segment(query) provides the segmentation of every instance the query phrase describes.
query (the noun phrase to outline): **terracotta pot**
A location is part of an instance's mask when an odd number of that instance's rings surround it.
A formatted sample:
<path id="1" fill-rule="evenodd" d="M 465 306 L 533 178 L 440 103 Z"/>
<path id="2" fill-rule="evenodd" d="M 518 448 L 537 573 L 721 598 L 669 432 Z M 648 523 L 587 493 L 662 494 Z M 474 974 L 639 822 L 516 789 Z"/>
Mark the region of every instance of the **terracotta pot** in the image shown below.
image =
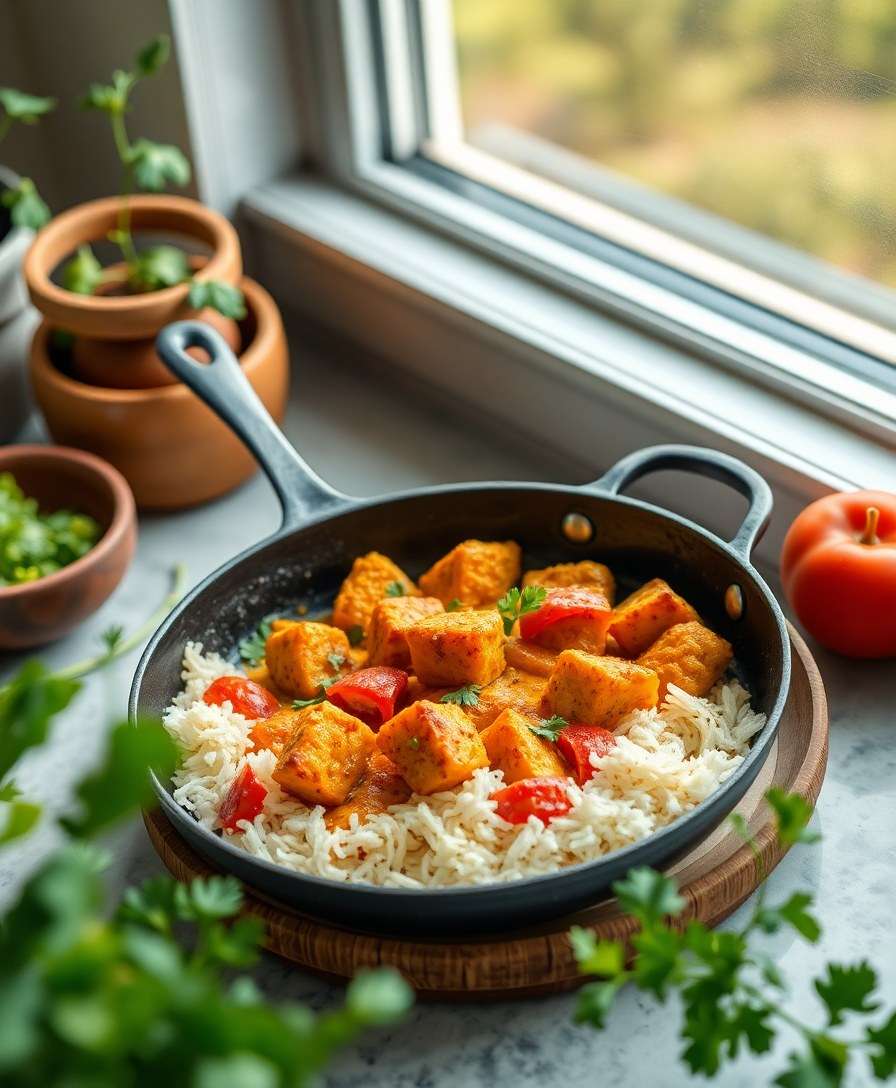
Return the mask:
<path id="1" fill-rule="evenodd" d="M 256 465 L 244 447 L 220 420 L 182 384 L 146 389 L 107 389 L 80 382 L 63 372 L 51 351 L 51 323 L 45 320 L 37 330 L 31 347 L 30 374 L 35 396 L 55 441 L 94 451 L 117 467 L 129 482 L 141 509 L 172 509 L 198 504 L 231 490 L 254 472 Z M 287 346 L 279 311 L 267 291 L 246 277 L 240 281 L 249 314 L 240 325 L 243 344 L 240 360 L 246 376 L 270 413 L 279 421 L 284 414 L 288 385 Z"/>
<path id="2" fill-rule="evenodd" d="M 30 297 L 52 326 L 77 335 L 105 340 L 132 340 L 153 338 L 162 326 L 190 315 L 187 283 L 139 295 L 113 296 L 84 296 L 65 290 L 50 278 L 60 263 L 83 244 L 101 240 L 116 226 L 120 202 L 116 197 L 87 202 L 57 216 L 38 233 L 24 261 L 23 270 Z M 188 198 L 150 194 L 129 197 L 132 230 L 136 234 L 151 232 L 186 237 L 205 244 L 211 250 L 207 261 L 197 274 L 199 280 L 215 280 L 235 284 L 243 271 L 237 232 L 226 218 Z"/>
<path id="3" fill-rule="evenodd" d="M 23 445 L 0 449 L 0 471 L 10 471 L 26 494 L 38 500 L 41 510 L 50 511 L 67 508 L 93 516 L 105 530 L 102 537 L 88 553 L 56 573 L 23 585 L 0 587 L 0 650 L 19 649 L 39 645 L 59 638 L 95 611 L 118 585 L 134 553 L 136 538 L 136 517 L 133 497 L 123 477 L 110 465 L 87 452 L 59 447 Z"/>

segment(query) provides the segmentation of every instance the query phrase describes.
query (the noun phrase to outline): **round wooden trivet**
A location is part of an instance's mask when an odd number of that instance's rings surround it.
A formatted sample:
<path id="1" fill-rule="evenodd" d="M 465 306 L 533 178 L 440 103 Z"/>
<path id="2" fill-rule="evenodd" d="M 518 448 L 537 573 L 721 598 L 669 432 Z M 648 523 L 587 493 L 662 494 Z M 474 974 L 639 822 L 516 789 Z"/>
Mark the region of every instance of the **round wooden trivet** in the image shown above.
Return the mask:
<path id="1" fill-rule="evenodd" d="M 247 890 L 246 911 L 265 922 L 267 948 L 301 967 L 330 977 L 349 978 L 365 967 L 388 964 L 398 968 L 422 997 L 474 1000 L 484 998 L 526 996 L 573 988 L 581 983 L 567 936 L 572 924 L 591 926 L 606 938 L 629 938 L 634 925 L 611 900 L 531 929 L 476 939 L 407 941 L 357 933 L 313 920 Z M 828 747 L 828 720 L 824 689 L 818 670 L 804 641 L 791 626 L 793 672 L 790 693 L 775 745 L 758 779 L 736 809 L 747 819 L 769 873 L 783 856 L 763 793 L 773 785 L 802 795 L 814 805 L 825 773 Z M 757 887 L 757 873 L 753 855 L 726 823 L 671 869 L 687 902 L 682 921 L 695 917 L 712 926 L 730 915 Z M 159 810 L 144 815 L 152 843 L 171 873 L 180 881 L 214 872 L 209 865 L 190 849 Z"/>

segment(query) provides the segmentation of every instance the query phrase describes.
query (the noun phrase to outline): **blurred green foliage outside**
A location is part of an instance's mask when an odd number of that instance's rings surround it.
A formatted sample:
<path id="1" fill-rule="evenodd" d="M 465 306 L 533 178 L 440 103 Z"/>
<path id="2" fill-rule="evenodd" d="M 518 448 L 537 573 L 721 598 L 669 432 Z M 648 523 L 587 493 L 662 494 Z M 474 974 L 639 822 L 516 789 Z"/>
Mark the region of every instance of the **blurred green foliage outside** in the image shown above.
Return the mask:
<path id="1" fill-rule="evenodd" d="M 827 260 L 850 271 L 896 286 L 896 0 L 453 0 L 465 126 L 471 143 L 485 126 L 498 123 L 533 133 L 631 178 Z"/>

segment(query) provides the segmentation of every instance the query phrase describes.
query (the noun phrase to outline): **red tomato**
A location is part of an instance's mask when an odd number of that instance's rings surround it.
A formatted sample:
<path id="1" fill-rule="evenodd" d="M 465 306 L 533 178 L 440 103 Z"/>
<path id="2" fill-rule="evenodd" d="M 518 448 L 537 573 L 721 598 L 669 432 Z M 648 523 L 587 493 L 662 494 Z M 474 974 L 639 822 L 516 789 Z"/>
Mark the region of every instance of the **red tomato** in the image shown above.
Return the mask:
<path id="1" fill-rule="evenodd" d="M 359 670 L 336 682 L 327 689 L 327 699 L 338 707 L 358 717 L 377 728 L 394 715 L 396 705 L 406 689 L 408 681 L 407 673 L 399 669 L 382 666 L 375 666 Z"/>
<path id="2" fill-rule="evenodd" d="M 572 586 L 548 590 L 545 599 L 539 608 L 520 617 L 519 624 L 520 635 L 525 640 L 534 641 L 542 631 L 564 620 L 581 617 L 591 619 L 605 618 L 609 625 L 612 610 L 606 597 L 599 592 L 583 587 Z"/>
<path id="3" fill-rule="evenodd" d="M 512 824 L 524 824 L 530 815 L 537 817 L 542 823 L 547 824 L 553 819 L 566 814 L 571 807 L 564 779 L 552 777 L 536 777 L 520 780 L 494 793 L 491 798 L 497 802 L 496 812 L 503 819 Z"/>
<path id="4" fill-rule="evenodd" d="M 237 825 L 240 820 L 252 821 L 262 810 L 267 793 L 266 787 L 257 780 L 250 766 L 246 763 L 235 779 L 223 801 L 218 814 L 218 822 L 221 827 L 228 830 L 238 830 Z"/>
<path id="5" fill-rule="evenodd" d="M 896 656 L 896 494 L 868 491 L 830 495 L 811 504 L 798 515 L 786 535 L 781 556 L 781 578 L 787 597 L 801 622 L 820 643 L 837 652 L 855 658 L 880 658 Z"/>
<path id="6" fill-rule="evenodd" d="M 271 692 L 254 681 L 238 676 L 224 676 L 213 681 L 206 690 L 202 700 L 209 705 L 221 705 L 226 701 L 230 701 L 234 711 L 251 720 L 266 719 L 279 709 L 279 701 Z"/>
<path id="7" fill-rule="evenodd" d="M 605 756 L 616 744 L 616 738 L 613 733 L 599 726 L 573 723 L 563 728 L 558 734 L 556 744 L 562 754 L 573 770 L 574 776 L 579 785 L 583 785 L 590 780 L 596 769 L 589 760 L 592 753 L 599 758 Z"/>

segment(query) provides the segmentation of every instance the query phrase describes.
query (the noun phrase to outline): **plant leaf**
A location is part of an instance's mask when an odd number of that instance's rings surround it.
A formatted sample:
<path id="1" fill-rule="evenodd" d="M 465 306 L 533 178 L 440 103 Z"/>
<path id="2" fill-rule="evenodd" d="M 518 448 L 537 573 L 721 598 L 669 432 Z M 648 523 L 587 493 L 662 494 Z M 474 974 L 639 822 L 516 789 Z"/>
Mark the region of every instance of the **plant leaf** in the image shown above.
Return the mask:
<path id="1" fill-rule="evenodd" d="M 529 725 L 529 729 L 536 735 L 555 743 L 561 731 L 569 724 L 567 720 L 560 716 L 556 715 L 546 719 L 541 719 L 539 724 L 535 725 Z"/>
<path id="2" fill-rule="evenodd" d="M 0 105 L 8 117 L 25 124 L 32 124 L 37 122 L 39 118 L 54 109 L 56 105 L 56 99 L 51 97 L 44 97 L 32 95 L 9 87 L 0 87 Z"/>
<path id="3" fill-rule="evenodd" d="M 883 1080 L 892 1076 L 896 1071 L 896 1011 L 878 1028 L 866 1028 L 866 1039 L 871 1049 L 871 1062 L 873 1070 L 877 1078 Z"/>
<path id="4" fill-rule="evenodd" d="M 194 921 L 214 921 L 235 916 L 242 907 L 243 895 L 239 882 L 234 877 L 213 876 L 208 878 L 196 878 L 188 885 L 177 885 L 175 889 L 175 900 L 178 916 L 181 920 Z"/>
<path id="5" fill-rule="evenodd" d="M 249 1053 L 236 1053 L 221 1057 L 205 1057 L 198 1064 L 192 1082 L 193 1088 L 276 1088 L 284 1083 L 279 1070 L 274 1064 L 262 1056 Z"/>
<path id="6" fill-rule="evenodd" d="M 807 825 L 812 814 L 812 808 L 802 796 L 794 793 L 787 793 L 777 788 L 773 788 L 766 792 L 766 799 L 776 814 L 778 829 L 778 836 L 782 844 L 789 846 L 798 842 L 807 843 L 818 841 L 820 835 L 813 830 L 807 830 Z"/>
<path id="7" fill-rule="evenodd" d="M 413 992 L 399 973 L 391 968 L 382 968 L 370 971 L 364 971 L 355 976 L 346 991 L 346 1009 L 358 1024 L 364 1026 L 381 1026 L 393 1023 L 405 1013 L 413 1002 Z"/>
<path id="8" fill-rule="evenodd" d="M 587 984 L 580 989 L 573 1017 L 575 1022 L 588 1024 L 597 1029 L 601 1029 L 605 1026 L 606 1018 L 613 1005 L 617 993 L 619 989 L 619 982 L 615 980 L 607 980 Z"/>
<path id="9" fill-rule="evenodd" d="M 153 792 L 148 772 L 151 767 L 164 780 L 173 772 L 177 758 L 177 748 L 159 722 L 143 720 L 134 725 L 125 721 L 114 727 L 110 734 L 105 757 L 100 766 L 79 784 L 76 794 L 79 804 L 79 813 L 60 821 L 72 837 L 86 838 L 151 801 Z"/>
<path id="10" fill-rule="evenodd" d="M 189 184 L 191 173 L 189 162 L 180 149 L 173 145 L 164 145 L 142 138 L 135 141 L 130 147 L 128 162 L 132 169 L 136 183 L 140 189 L 152 192 L 161 192 L 170 185 L 181 187 Z"/>
<path id="11" fill-rule="evenodd" d="M 163 33 L 154 38 L 138 52 L 135 61 L 137 71 L 141 77 L 151 76 L 161 68 L 169 59 L 170 51 L 170 38 Z"/>
<path id="12" fill-rule="evenodd" d="M 119 69 L 114 72 L 110 84 L 92 83 L 81 101 L 81 108 L 87 110 L 95 109 L 110 114 L 122 113 L 126 110 L 129 95 L 135 81 L 135 75 Z"/>
<path id="13" fill-rule="evenodd" d="M 62 284 L 64 288 L 77 294 L 90 295 L 94 293 L 102 278 L 102 268 L 89 245 L 83 245 L 78 248 L 76 255 L 65 264 L 62 273 Z"/>
<path id="14" fill-rule="evenodd" d="M 193 281 L 190 288 L 189 301 L 192 308 L 198 310 L 208 307 L 231 319 L 238 320 L 245 318 L 247 311 L 243 292 L 236 286 L 218 281 Z"/>
<path id="15" fill-rule="evenodd" d="M 363 627 L 356 625 L 349 628 L 346 633 L 351 646 L 358 646 L 363 641 L 364 635 Z"/>
<path id="16" fill-rule="evenodd" d="M 808 893 L 796 892 L 791 895 L 785 903 L 776 908 L 765 908 L 757 917 L 757 922 L 764 931 L 771 933 L 775 932 L 784 924 L 789 925 L 811 943 L 815 943 L 821 935 L 820 923 L 805 909 L 812 904 L 812 898 Z"/>
<path id="17" fill-rule="evenodd" d="M 675 881 L 649 868 L 640 867 L 630 870 L 625 880 L 615 883 L 612 887 L 619 900 L 621 908 L 635 917 L 644 925 L 656 922 L 666 915 L 676 916 L 684 909 L 685 901 L 679 896 Z"/>
<path id="18" fill-rule="evenodd" d="M 22 178 L 14 188 L 7 189 L 0 194 L 0 202 L 10 209 L 11 221 L 15 226 L 33 230 L 39 230 L 50 218 L 49 208 L 40 196 L 33 182 L 28 178 Z"/>
<path id="19" fill-rule="evenodd" d="M 38 821 L 42 810 L 39 805 L 17 800 L 14 800 L 9 806 L 5 822 L 0 829 L 0 846 L 28 834 Z"/>
<path id="20" fill-rule="evenodd" d="M 497 602 L 496 607 L 503 619 L 505 635 L 510 635 L 516 620 L 521 616 L 539 609 L 546 598 L 547 592 L 544 587 L 536 586 L 527 586 L 521 591 L 518 587 L 513 587 Z"/>
<path id="21" fill-rule="evenodd" d="M 161 245 L 143 250 L 138 256 L 136 264 L 130 269 L 130 281 L 138 288 L 150 291 L 158 290 L 185 282 L 190 276 L 190 269 L 186 254 L 175 246 Z"/>
<path id="22" fill-rule="evenodd" d="M 442 695 L 439 701 L 442 703 L 458 705 L 462 707 L 474 707 L 478 705 L 479 701 L 479 694 L 481 690 L 481 685 L 474 684 L 466 685 L 455 691 Z"/>
<path id="23" fill-rule="evenodd" d="M 264 657 L 266 641 L 270 634 L 273 620 L 277 618 L 276 614 L 272 614 L 261 621 L 253 633 L 240 641 L 238 648 L 241 659 L 251 666 L 257 666 Z"/>
<path id="24" fill-rule="evenodd" d="M 620 941 L 598 939 L 593 931 L 574 925 L 569 934 L 574 954 L 581 972 L 608 978 L 616 977 L 624 971 L 625 963 L 625 949 Z"/>
<path id="25" fill-rule="evenodd" d="M 844 1011 L 866 1013 L 875 1012 L 880 1005 L 867 1001 L 877 987 L 877 977 L 875 972 L 866 960 L 854 965 L 842 966 L 832 963 L 827 965 L 827 977 L 815 980 L 814 986 L 819 996 L 828 1009 L 829 1025 L 834 1026 L 842 1022 Z"/>
<path id="26" fill-rule="evenodd" d="M 52 718 L 68 705 L 81 686 L 77 682 L 57 678 L 48 673 L 40 662 L 33 660 L 26 663 L 9 683 L 0 692 L 0 781 L 4 780 L 11 769 L 27 749 L 45 743 Z"/>

